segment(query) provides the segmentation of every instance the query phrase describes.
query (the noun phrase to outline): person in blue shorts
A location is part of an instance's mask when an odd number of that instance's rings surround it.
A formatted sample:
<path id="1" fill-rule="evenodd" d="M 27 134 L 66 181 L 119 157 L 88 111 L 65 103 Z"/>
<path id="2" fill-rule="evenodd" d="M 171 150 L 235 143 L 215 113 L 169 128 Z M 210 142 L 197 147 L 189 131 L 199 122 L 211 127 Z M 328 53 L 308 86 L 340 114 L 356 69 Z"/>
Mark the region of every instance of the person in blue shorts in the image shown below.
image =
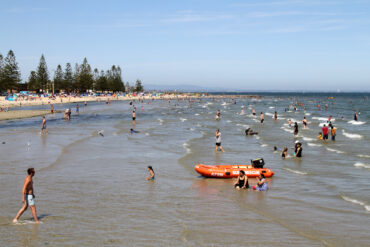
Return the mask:
<path id="1" fill-rule="evenodd" d="M 261 172 L 258 178 L 257 176 L 257 186 L 253 186 L 253 189 L 259 191 L 267 191 L 268 189 L 268 185 L 266 181 L 265 177 Z"/>

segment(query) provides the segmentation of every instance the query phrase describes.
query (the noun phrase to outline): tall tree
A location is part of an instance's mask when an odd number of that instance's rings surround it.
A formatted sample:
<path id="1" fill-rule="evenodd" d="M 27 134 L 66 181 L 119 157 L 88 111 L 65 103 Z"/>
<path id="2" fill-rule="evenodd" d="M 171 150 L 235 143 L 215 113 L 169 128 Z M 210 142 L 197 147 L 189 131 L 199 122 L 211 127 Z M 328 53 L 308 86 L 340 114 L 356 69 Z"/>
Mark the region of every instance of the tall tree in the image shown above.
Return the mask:
<path id="1" fill-rule="evenodd" d="M 93 72 L 93 83 L 92 90 L 94 91 L 98 90 L 97 88 L 97 84 L 99 77 L 99 71 L 96 67 Z"/>
<path id="2" fill-rule="evenodd" d="M 3 78 L 4 64 L 3 57 L 1 53 L 0 54 L 0 92 L 3 88 Z"/>
<path id="3" fill-rule="evenodd" d="M 77 62 L 75 65 L 75 69 L 73 75 L 73 81 L 72 85 L 73 91 L 77 92 L 78 90 L 79 92 L 80 87 L 79 82 L 80 68 Z"/>
<path id="4" fill-rule="evenodd" d="M 39 86 L 40 90 L 41 88 L 44 93 L 48 89 L 49 75 L 46 62 L 43 53 L 40 59 L 39 65 L 37 69 L 37 78 Z"/>
<path id="5" fill-rule="evenodd" d="M 70 63 L 67 63 L 66 66 L 64 75 L 63 80 L 63 87 L 67 92 L 71 92 L 73 88 L 73 74 L 72 67 Z"/>
<path id="6" fill-rule="evenodd" d="M 2 81 L 1 85 L 3 90 L 6 89 L 14 89 L 18 86 L 17 85 L 21 80 L 21 74 L 18 67 L 15 56 L 12 50 L 10 50 L 4 60 L 2 72 Z"/>
<path id="7" fill-rule="evenodd" d="M 78 79 L 78 87 L 81 92 L 85 92 L 90 89 L 92 89 L 93 83 L 93 75 L 91 70 L 91 66 L 88 63 L 87 59 L 85 57 L 82 64 L 81 63 Z"/>
<path id="8" fill-rule="evenodd" d="M 38 80 L 36 71 L 31 71 L 30 74 L 27 84 L 27 89 L 30 91 L 34 91 L 39 90 Z"/>
<path id="9" fill-rule="evenodd" d="M 64 84 L 64 78 L 63 71 L 61 65 L 58 65 L 56 70 L 55 73 L 53 81 L 54 85 L 54 91 L 61 91 L 59 90 L 64 89 L 65 91 Z"/>
<path id="10" fill-rule="evenodd" d="M 142 92 L 144 89 L 142 85 L 142 83 L 140 79 L 137 79 L 135 85 L 135 91 L 138 92 Z"/>
<path id="11" fill-rule="evenodd" d="M 105 74 L 104 70 L 101 70 L 99 77 L 97 81 L 96 90 L 102 91 L 103 92 L 109 89 L 108 88 L 107 78 Z"/>

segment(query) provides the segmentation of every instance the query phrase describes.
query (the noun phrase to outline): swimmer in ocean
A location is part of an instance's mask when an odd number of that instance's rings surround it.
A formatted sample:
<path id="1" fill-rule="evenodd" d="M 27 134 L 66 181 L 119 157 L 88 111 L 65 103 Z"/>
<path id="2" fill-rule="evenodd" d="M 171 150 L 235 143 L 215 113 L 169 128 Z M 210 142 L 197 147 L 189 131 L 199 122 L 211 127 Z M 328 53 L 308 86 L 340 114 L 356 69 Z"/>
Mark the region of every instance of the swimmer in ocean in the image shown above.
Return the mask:
<path id="1" fill-rule="evenodd" d="M 262 127 L 264 124 L 264 115 L 262 111 L 260 114 L 260 121 Z"/>
<path id="2" fill-rule="evenodd" d="M 306 118 L 305 116 L 302 122 L 304 126 L 305 129 L 308 123 L 307 119 Z"/>
<path id="3" fill-rule="evenodd" d="M 132 134 L 137 133 L 141 133 L 140 132 L 135 130 L 132 128 L 131 127 L 130 132 Z"/>
<path id="4" fill-rule="evenodd" d="M 334 126 L 332 124 L 331 129 L 331 137 L 332 141 L 335 141 L 336 134 L 336 130 Z"/>
<path id="5" fill-rule="evenodd" d="M 354 113 L 354 121 L 358 121 L 358 116 L 356 110 Z"/>
<path id="6" fill-rule="evenodd" d="M 277 115 L 277 112 L 275 110 L 274 119 L 276 122 L 278 117 Z"/>
<path id="7" fill-rule="evenodd" d="M 252 115 L 255 116 L 256 116 L 256 112 L 254 108 L 252 108 Z"/>
<path id="8" fill-rule="evenodd" d="M 249 135 L 257 135 L 258 133 L 259 132 L 255 132 L 250 128 L 249 128 L 245 130 L 245 134 L 248 136 Z"/>
<path id="9" fill-rule="evenodd" d="M 147 168 L 150 174 L 149 175 L 146 179 L 146 180 L 151 181 L 149 180 L 154 180 L 155 178 L 155 174 L 153 169 L 152 166 L 148 166 Z"/>
<path id="10" fill-rule="evenodd" d="M 79 105 L 77 103 L 76 108 L 76 113 L 79 114 Z"/>
<path id="11" fill-rule="evenodd" d="M 284 147 L 284 149 L 282 153 L 282 158 L 286 158 L 287 156 L 288 148 L 286 147 Z"/>
<path id="12" fill-rule="evenodd" d="M 288 124 L 290 128 L 292 123 L 291 119 L 288 119 Z"/>
<path id="13" fill-rule="evenodd" d="M 216 140 L 216 144 L 215 149 L 217 153 L 218 150 L 222 150 L 220 151 L 224 152 L 224 150 L 221 145 L 221 133 L 219 129 L 218 128 L 215 134 Z"/>
<path id="14" fill-rule="evenodd" d="M 295 122 L 294 129 L 294 135 L 298 135 L 298 126 L 297 122 Z"/>
<path id="15" fill-rule="evenodd" d="M 249 188 L 248 177 L 246 176 L 244 171 L 242 170 L 240 170 L 239 173 L 239 175 L 236 182 L 235 181 L 234 186 L 237 190 L 242 189 L 247 189 Z"/>
<path id="16" fill-rule="evenodd" d="M 295 157 L 300 157 L 298 158 L 302 157 L 302 149 L 303 151 L 302 146 L 302 144 L 298 142 L 299 143 L 296 143 L 295 147 L 295 151 L 294 153 Z"/>
<path id="17" fill-rule="evenodd" d="M 136 114 L 135 109 L 132 113 L 132 118 L 134 125 L 136 121 Z"/>
<path id="18" fill-rule="evenodd" d="M 216 115 L 216 120 L 219 120 L 221 115 L 220 110 L 221 109 L 218 109 Z"/>

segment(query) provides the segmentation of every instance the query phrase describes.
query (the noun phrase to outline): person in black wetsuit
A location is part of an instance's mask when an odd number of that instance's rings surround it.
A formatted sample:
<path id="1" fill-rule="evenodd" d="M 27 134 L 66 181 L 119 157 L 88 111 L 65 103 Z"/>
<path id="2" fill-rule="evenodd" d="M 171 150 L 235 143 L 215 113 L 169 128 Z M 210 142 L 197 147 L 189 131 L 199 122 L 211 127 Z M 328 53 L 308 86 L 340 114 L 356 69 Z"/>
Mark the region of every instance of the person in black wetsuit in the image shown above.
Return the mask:
<path id="1" fill-rule="evenodd" d="M 239 190 L 239 189 L 243 188 L 241 189 L 247 189 L 249 188 L 248 177 L 246 176 L 244 171 L 242 170 L 240 170 L 238 178 L 234 185 L 235 188 Z"/>

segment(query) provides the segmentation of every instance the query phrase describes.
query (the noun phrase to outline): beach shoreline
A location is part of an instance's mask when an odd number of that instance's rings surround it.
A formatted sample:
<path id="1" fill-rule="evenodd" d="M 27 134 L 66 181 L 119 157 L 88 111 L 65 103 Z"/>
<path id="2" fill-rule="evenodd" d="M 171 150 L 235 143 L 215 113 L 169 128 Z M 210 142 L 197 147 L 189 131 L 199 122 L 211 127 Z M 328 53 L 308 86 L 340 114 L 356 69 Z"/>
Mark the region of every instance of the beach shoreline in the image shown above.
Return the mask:
<path id="1" fill-rule="evenodd" d="M 0 112 L 0 121 L 10 120 L 17 119 L 29 118 L 33 117 L 42 116 L 46 115 L 51 114 L 50 110 L 18 110 L 14 111 Z M 56 111 L 54 112 L 58 112 L 60 111 Z"/>
<path id="2" fill-rule="evenodd" d="M 0 97 L 0 106 L 4 108 L 10 107 L 31 106 L 44 105 L 53 104 L 72 103 L 89 102 L 94 101 L 99 102 L 109 100 L 113 101 L 142 100 L 167 100 L 188 99 L 213 98 L 262 98 L 258 95 L 216 95 L 197 93 L 192 94 L 166 94 L 158 96 L 151 96 L 147 95 L 141 96 L 82 96 L 75 96 L 63 97 L 57 96 L 54 98 L 45 98 L 43 97 L 30 100 L 21 100 L 11 101 L 5 100 L 5 97 Z"/>

